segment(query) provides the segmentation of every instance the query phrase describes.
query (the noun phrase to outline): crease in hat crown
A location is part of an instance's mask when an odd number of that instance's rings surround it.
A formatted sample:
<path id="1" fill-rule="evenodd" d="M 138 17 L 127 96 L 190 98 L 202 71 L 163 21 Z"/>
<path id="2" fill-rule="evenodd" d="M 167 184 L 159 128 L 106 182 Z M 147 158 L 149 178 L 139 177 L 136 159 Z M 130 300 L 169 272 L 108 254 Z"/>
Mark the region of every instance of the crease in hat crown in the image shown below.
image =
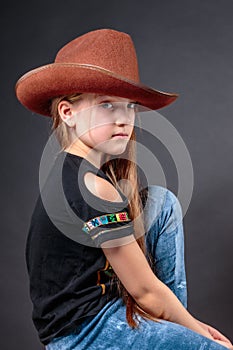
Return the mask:
<path id="1" fill-rule="evenodd" d="M 54 62 L 34 69 L 23 75 L 16 84 L 16 96 L 23 106 L 36 113 L 48 116 L 50 116 L 50 108 L 51 100 L 55 97 L 76 93 L 93 93 L 123 97 L 131 99 L 151 109 L 159 109 L 171 103 L 177 98 L 177 94 L 170 93 L 159 91 L 143 85 L 140 81 L 136 51 L 132 39 L 128 34 L 111 29 L 99 29 L 82 35 L 71 41 L 61 48 L 56 55 Z"/>
<path id="2" fill-rule="evenodd" d="M 102 68 L 132 81 L 139 82 L 139 75 L 137 58 L 135 49 L 131 38 L 128 34 L 108 29 L 102 29 L 87 33 L 73 40 L 60 49 L 55 58 L 55 63 L 67 63 L 86 64 L 95 67 Z"/>

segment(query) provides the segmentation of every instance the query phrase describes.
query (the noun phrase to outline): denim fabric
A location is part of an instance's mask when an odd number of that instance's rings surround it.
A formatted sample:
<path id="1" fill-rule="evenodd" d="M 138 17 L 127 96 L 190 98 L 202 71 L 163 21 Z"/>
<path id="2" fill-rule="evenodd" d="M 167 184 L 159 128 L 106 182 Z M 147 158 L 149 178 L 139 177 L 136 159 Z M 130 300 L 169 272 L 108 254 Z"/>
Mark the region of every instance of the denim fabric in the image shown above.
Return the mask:
<path id="1" fill-rule="evenodd" d="M 179 202 L 176 196 L 171 191 L 159 186 L 151 186 L 149 188 L 147 204 L 144 211 L 147 235 L 146 233 L 146 243 L 148 255 L 152 257 L 153 264 L 152 268 L 157 277 L 169 287 L 176 295 L 185 307 L 187 307 L 187 300 L 186 277 L 184 259 L 184 240 L 182 216 L 182 210 Z"/>
<path id="2" fill-rule="evenodd" d="M 132 349 L 139 350 L 150 350 L 154 349 L 163 350 L 172 350 L 176 349 L 183 350 L 218 350 L 226 348 L 184 327 L 174 323 L 166 321 L 156 322 L 138 317 L 139 321 L 139 328 L 135 329 L 131 329 L 126 321 L 125 308 L 121 300 L 110 301 L 96 316 L 91 317 L 78 326 L 75 332 L 67 336 L 56 338 L 51 343 L 46 346 L 46 350 L 97 350 L 101 349 L 122 350 Z M 145 208 L 145 219 L 147 227 L 146 242 L 148 253 L 148 257 L 151 256 L 153 261 L 153 272 L 166 284 L 167 284 L 185 306 L 187 305 L 187 296 L 184 257 L 184 249 L 182 215 L 181 207 L 176 197 L 171 191 L 159 186 L 151 186 L 149 189 L 149 195 L 147 204 Z"/>

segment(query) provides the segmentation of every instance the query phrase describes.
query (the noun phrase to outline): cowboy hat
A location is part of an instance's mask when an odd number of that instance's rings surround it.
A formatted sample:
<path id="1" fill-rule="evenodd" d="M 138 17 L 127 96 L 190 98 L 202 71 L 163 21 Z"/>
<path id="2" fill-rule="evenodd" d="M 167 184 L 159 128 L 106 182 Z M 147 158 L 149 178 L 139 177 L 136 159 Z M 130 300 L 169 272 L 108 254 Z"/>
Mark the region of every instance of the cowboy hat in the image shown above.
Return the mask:
<path id="1" fill-rule="evenodd" d="M 32 70 L 22 76 L 16 83 L 16 95 L 19 101 L 27 108 L 32 111 L 43 115 L 50 116 L 50 108 L 51 100 L 55 97 L 77 93 L 94 93 L 105 95 L 117 96 L 127 98 L 153 110 L 161 108 L 173 102 L 179 95 L 176 94 L 164 92 L 153 89 L 142 84 L 139 79 L 137 58 L 133 42 L 130 36 L 125 33 L 110 29 L 99 29 L 85 34 L 76 38 L 61 48 L 56 57 L 54 63 L 48 64 Z"/>

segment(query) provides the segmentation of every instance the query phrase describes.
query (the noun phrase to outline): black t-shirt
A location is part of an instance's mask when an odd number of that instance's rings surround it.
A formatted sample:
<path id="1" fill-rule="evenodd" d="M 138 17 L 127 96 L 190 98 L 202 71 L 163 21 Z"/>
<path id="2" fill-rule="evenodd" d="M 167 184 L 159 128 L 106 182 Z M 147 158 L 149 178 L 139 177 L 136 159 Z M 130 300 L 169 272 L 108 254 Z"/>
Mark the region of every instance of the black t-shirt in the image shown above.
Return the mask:
<path id="1" fill-rule="evenodd" d="M 133 225 L 128 216 L 127 205 L 127 199 L 121 192 L 122 202 L 112 202 L 98 198 L 86 188 L 84 181 L 84 174 L 91 172 L 109 181 L 108 177 L 100 170 L 81 157 L 64 152 L 61 152 L 57 157 L 44 185 L 35 207 L 32 217 L 26 247 L 26 258 L 30 281 L 30 293 L 33 305 L 33 321 L 37 330 L 42 343 L 47 344 L 54 338 L 72 332 L 79 323 L 89 316 L 96 315 L 109 300 L 117 296 L 117 292 L 111 276 L 113 272 L 100 247 L 101 243 L 133 234 Z"/>

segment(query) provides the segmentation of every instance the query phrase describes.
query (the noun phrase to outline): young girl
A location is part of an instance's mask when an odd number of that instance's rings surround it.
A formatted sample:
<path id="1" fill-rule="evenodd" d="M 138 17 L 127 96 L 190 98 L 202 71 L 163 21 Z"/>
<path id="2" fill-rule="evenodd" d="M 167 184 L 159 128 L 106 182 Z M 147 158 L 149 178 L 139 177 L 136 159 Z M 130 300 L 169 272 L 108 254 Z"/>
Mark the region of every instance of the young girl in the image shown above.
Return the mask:
<path id="1" fill-rule="evenodd" d="M 195 319 L 186 309 L 186 286 L 183 256 L 183 233 L 181 209 L 175 196 L 167 189 L 154 185 L 140 192 L 135 156 L 135 121 L 139 104 L 153 110 L 163 107 L 174 101 L 177 95 L 158 91 L 142 85 L 139 80 L 137 60 L 133 43 L 129 35 L 114 30 L 102 29 L 90 32 L 75 39 L 62 48 L 57 55 L 54 63 L 32 70 L 19 79 L 16 86 L 16 93 L 20 102 L 31 111 L 53 117 L 53 129 L 61 147 L 43 186 L 32 216 L 26 249 L 27 264 L 30 280 L 30 292 L 33 305 L 33 320 L 41 341 L 48 350 L 101 349 L 216 349 L 232 348 L 231 342 L 215 329 Z"/>

